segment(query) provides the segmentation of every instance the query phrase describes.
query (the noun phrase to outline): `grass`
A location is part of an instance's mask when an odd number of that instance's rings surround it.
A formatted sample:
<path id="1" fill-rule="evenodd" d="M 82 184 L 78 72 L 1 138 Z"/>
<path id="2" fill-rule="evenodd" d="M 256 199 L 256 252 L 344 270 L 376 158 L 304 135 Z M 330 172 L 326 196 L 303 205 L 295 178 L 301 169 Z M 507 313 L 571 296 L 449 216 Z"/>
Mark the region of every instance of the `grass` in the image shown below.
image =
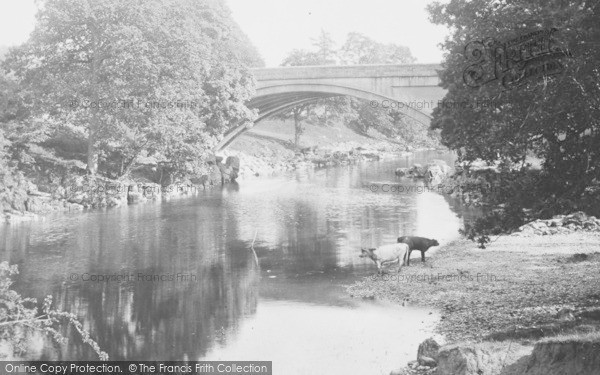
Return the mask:
<path id="1" fill-rule="evenodd" d="M 348 287 L 348 292 L 355 297 L 382 299 L 435 307 L 441 312 L 442 318 L 436 330 L 450 341 L 523 339 L 521 341 L 559 334 L 600 330 L 600 321 L 578 317 L 579 313 L 587 309 L 600 307 L 600 237 L 590 234 L 591 238 L 567 235 L 560 238 L 556 236 L 545 236 L 541 239 L 523 237 L 500 239 L 487 249 L 478 249 L 474 243 L 462 239 L 443 247 L 423 263 L 416 259 L 411 262 L 411 266 L 403 268 L 398 279 L 392 274 L 388 275 L 388 280 L 378 277 L 368 278 Z M 573 312 L 573 318 L 566 318 L 558 312 L 565 308 Z M 586 253 L 587 257 L 578 256 L 574 263 L 574 253 Z"/>
<path id="2" fill-rule="evenodd" d="M 563 343 L 561 344 L 570 343 L 591 343 L 600 344 L 600 331 L 592 332 L 585 334 L 575 334 L 561 335 L 553 337 L 544 338 L 538 342 L 542 343 Z"/>

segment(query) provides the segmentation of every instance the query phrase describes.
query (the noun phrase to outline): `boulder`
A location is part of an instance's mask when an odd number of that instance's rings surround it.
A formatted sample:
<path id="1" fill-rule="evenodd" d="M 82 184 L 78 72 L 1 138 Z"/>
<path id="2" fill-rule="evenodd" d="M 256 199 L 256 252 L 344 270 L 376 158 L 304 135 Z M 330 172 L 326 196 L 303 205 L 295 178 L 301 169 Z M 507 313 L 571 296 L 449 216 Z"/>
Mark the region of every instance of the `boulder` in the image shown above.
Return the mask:
<path id="1" fill-rule="evenodd" d="M 419 345 L 418 350 L 418 356 L 426 356 L 434 358 L 436 358 L 439 353 L 440 345 L 432 338 L 428 338 Z"/>
<path id="2" fill-rule="evenodd" d="M 405 176 L 409 173 L 409 172 L 408 168 L 397 168 L 395 171 L 395 175 L 400 177 Z"/>
<path id="3" fill-rule="evenodd" d="M 438 359 L 437 373 L 441 375 L 499 375 L 503 366 L 504 352 L 490 350 L 478 346 L 474 344 L 467 344 L 463 345 L 451 345 L 440 349 Z"/>
<path id="4" fill-rule="evenodd" d="M 409 169 L 409 173 L 412 177 L 417 178 L 423 178 L 425 174 L 426 171 L 424 167 L 420 164 L 415 164 Z"/>
<path id="5" fill-rule="evenodd" d="M 128 203 L 137 203 L 146 201 L 147 199 L 144 194 L 143 190 L 140 185 L 130 185 L 128 189 L 127 198 Z"/>
<path id="6" fill-rule="evenodd" d="M 424 177 L 427 182 L 431 184 L 436 185 L 442 182 L 442 180 L 446 177 L 441 168 L 437 165 L 433 164 L 429 164 L 426 168 L 425 174 Z"/>
<path id="7" fill-rule="evenodd" d="M 231 166 L 234 170 L 239 170 L 240 166 L 240 161 L 239 157 L 235 156 L 228 156 L 225 163 L 227 166 Z"/>
<path id="8" fill-rule="evenodd" d="M 207 181 L 208 185 L 213 186 L 215 186 L 221 183 L 221 173 L 218 167 L 213 165 L 209 167 L 208 177 Z"/>

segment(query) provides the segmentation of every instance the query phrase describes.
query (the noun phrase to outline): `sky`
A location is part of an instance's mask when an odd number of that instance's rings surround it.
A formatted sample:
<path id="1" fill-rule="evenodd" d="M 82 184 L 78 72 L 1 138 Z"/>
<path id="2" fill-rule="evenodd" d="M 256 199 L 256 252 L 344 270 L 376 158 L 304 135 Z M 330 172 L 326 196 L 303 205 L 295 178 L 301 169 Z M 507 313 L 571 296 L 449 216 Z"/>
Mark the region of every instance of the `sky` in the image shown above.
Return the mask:
<path id="1" fill-rule="evenodd" d="M 442 52 L 438 46 L 448 33 L 447 29 L 430 23 L 425 8 L 433 0 L 226 0 L 232 11 L 232 15 L 257 48 L 264 58 L 267 66 L 278 66 L 292 49 L 311 49 L 311 39 L 316 38 L 322 30 L 328 31 L 339 45 L 343 43 L 347 34 L 356 31 L 382 43 L 391 43 L 408 46 L 419 63 L 437 63 L 442 61 Z M 34 25 L 35 6 L 33 0 L 0 0 L 0 46 L 18 45 L 26 40 Z"/>

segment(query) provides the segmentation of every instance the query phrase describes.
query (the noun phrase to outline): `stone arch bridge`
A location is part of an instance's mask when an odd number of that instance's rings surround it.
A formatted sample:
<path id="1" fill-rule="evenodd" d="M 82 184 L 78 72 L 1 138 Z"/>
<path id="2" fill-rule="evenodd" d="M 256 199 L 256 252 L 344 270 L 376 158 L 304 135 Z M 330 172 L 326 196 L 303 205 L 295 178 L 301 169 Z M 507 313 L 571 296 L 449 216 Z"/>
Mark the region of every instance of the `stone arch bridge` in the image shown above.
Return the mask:
<path id="1" fill-rule="evenodd" d="M 298 105 L 324 98 L 339 96 L 350 96 L 369 101 L 372 106 L 397 109 L 406 115 L 424 124 L 429 125 L 432 111 L 445 94 L 445 90 L 438 86 L 440 81 L 437 71 L 442 67 L 437 64 L 413 64 L 409 65 L 370 65 L 348 66 L 317 66 L 295 67 L 261 68 L 252 70 L 257 82 L 256 94 L 248 103 L 248 107 L 258 109 L 259 115 L 255 123 L 273 115 L 289 110 Z M 252 125 L 241 125 L 227 133 L 215 149 L 218 151 L 224 149 L 236 138 L 252 127 Z"/>

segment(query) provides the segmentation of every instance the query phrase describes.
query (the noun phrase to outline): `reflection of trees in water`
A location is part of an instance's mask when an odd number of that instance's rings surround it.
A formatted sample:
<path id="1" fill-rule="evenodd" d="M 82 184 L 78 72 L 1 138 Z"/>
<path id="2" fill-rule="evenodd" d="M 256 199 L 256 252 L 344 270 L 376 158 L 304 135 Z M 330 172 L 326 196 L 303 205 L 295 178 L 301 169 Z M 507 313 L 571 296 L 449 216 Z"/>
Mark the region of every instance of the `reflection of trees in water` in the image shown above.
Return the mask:
<path id="1" fill-rule="evenodd" d="M 77 314 L 83 320 L 86 327 L 113 359 L 162 359 L 167 360 L 198 359 L 215 343 L 225 339 L 224 332 L 235 331 L 239 318 L 255 313 L 258 295 L 258 270 L 250 252 L 242 251 L 223 257 L 218 264 L 203 265 L 180 272 L 197 275 L 195 281 L 140 282 L 92 284 L 86 283 L 77 288 L 61 287 L 56 294 L 56 301 L 61 307 Z M 74 335 L 69 335 L 70 339 L 67 345 L 58 352 L 47 351 L 48 358 L 61 359 L 94 359 L 94 354 Z M 160 274 L 166 272 L 153 269 L 135 271 L 145 274 Z"/>
<path id="2" fill-rule="evenodd" d="M 82 216 L 81 222 L 66 222 L 64 228 L 60 228 L 61 248 L 48 246 L 10 253 L 11 263 L 20 262 L 22 282 L 17 283 L 19 291 L 28 296 L 42 297 L 47 294 L 53 294 L 57 308 L 75 313 L 104 350 L 114 359 L 198 359 L 214 344 L 224 340 L 232 333 L 243 316 L 256 313 L 259 272 L 248 243 L 237 241 L 236 221 L 225 217 L 222 205 L 217 201 L 201 209 L 184 205 L 168 207 L 170 211 L 165 212 L 164 207 L 133 207 L 129 210 L 106 216 Z M 96 359 L 94 353 L 73 333 L 67 331 L 68 343 L 62 346 L 50 345 L 49 339 L 41 356 L 45 359 Z M 98 283 L 69 280 L 69 275 L 86 273 L 98 275 L 133 274 L 131 281 Z M 195 275 L 196 279 L 184 281 L 135 281 L 138 273 L 146 275 L 182 274 Z M 43 227 L 33 228 L 37 237 L 45 231 L 59 232 L 55 228 Z M 18 242 L 27 242 L 31 233 L 24 233 Z"/>
<path id="3" fill-rule="evenodd" d="M 304 201 L 295 201 L 287 207 L 287 214 L 290 219 L 277 222 L 276 231 L 280 242 L 266 249 L 261 246 L 256 247 L 259 254 L 268 252 L 269 256 L 261 259 L 261 268 L 266 269 L 279 269 L 289 274 L 320 270 L 336 266 L 337 260 L 335 250 L 334 237 L 328 236 L 327 223 L 324 213 Z"/>

